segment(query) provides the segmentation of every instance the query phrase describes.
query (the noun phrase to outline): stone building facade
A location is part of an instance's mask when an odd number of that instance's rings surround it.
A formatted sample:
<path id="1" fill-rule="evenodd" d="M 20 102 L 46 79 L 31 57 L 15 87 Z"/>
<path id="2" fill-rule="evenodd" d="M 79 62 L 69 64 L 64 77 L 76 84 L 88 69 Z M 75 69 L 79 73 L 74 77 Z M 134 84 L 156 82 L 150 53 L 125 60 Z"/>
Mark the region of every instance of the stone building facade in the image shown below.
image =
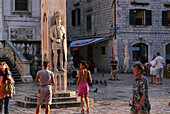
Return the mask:
<path id="1" fill-rule="evenodd" d="M 110 69 L 109 64 L 112 51 L 111 52 L 112 44 L 112 40 L 110 31 L 110 27 L 113 26 L 113 13 L 110 13 L 114 11 L 113 5 L 112 7 L 113 1 L 111 0 L 100 1 L 88 0 L 67 0 L 67 22 L 68 40 L 70 36 L 71 39 L 72 37 L 72 41 L 78 40 L 89 39 L 94 39 L 103 38 L 104 41 L 101 41 L 97 43 L 95 41 L 92 45 L 88 45 L 82 46 L 79 50 L 73 49 L 71 48 L 72 54 L 73 55 L 75 67 L 78 67 L 78 62 L 80 62 L 80 58 L 89 62 L 89 64 L 90 64 L 94 63 L 100 71 L 102 69 L 106 70 Z M 72 51 L 72 50 L 76 50 L 74 51 Z M 101 51 L 102 49 L 103 53 Z"/>
<path id="2" fill-rule="evenodd" d="M 4 0 L 6 1 L 2 1 L 3 11 L 3 38 L 1 39 L 16 40 L 40 40 L 40 12 L 41 14 L 40 7 L 40 1 L 36 0 L 22 0 L 24 1 L 18 0 Z"/>
<path id="3" fill-rule="evenodd" d="M 113 42 L 116 38 L 118 43 L 117 45 L 118 49 L 117 49 L 119 61 L 119 70 L 122 71 L 125 57 L 125 48 L 124 41 L 127 41 L 128 46 L 129 64 L 129 70 L 131 70 L 131 66 L 136 62 L 140 62 L 144 63 L 149 62 L 152 58 L 153 54 L 160 52 L 165 59 L 167 63 L 170 63 L 170 27 L 169 29 L 170 21 L 170 0 L 142 0 L 144 1 L 138 0 L 107 0 L 103 1 L 89 0 L 68 0 L 67 3 L 67 13 L 68 18 L 67 22 L 68 34 L 72 39 L 72 41 L 81 39 L 94 38 L 97 36 L 102 38 L 102 35 L 112 35 L 110 39 L 101 42 L 97 42 L 89 45 L 93 46 L 93 54 L 92 58 L 98 69 L 102 71 L 108 71 L 110 68 L 109 61 L 110 63 L 110 56 L 114 56 L 113 52 L 115 44 Z M 72 21 L 75 18 L 70 18 L 74 15 L 71 14 L 75 14 L 73 10 L 77 10 L 75 9 L 80 9 L 80 17 L 81 21 L 79 25 L 75 26 Z M 88 60 L 88 46 L 79 47 L 79 54 L 82 54 L 85 59 Z M 91 26 L 92 26 L 90 31 L 87 30 L 87 16 L 90 12 L 92 17 Z M 102 46 L 105 46 L 105 55 L 101 55 Z M 111 34 L 109 29 L 113 27 L 114 32 L 115 33 Z M 73 55 L 74 55 L 75 51 L 72 51 Z"/>

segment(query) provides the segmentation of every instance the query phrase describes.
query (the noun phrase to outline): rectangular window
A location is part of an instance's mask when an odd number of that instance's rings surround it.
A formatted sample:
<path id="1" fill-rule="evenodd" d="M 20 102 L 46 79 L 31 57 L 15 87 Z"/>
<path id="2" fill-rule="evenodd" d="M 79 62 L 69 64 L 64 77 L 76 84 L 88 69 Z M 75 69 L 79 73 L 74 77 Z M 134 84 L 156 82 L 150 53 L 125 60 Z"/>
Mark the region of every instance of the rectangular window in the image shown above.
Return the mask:
<path id="1" fill-rule="evenodd" d="M 162 11 L 162 26 L 170 26 L 170 11 Z"/>
<path id="2" fill-rule="evenodd" d="M 152 14 L 151 10 L 139 9 L 130 9 L 130 25 L 152 25 Z"/>
<path id="3" fill-rule="evenodd" d="M 72 26 L 76 26 L 81 24 L 81 13 L 80 8 L 76 8 L 78 9 L 72 10 Z"/>
<path id="4" fill-rule="evenodd" d="M 28 11 L 28 1 L 26 0 L 15 0 L 15 11 Z"/>
<path id="5" fill-rule="evenodd" d="M 101 55 L 106 55 L 105 46 L 101 46 Z"/>
<path id="6" fill-rule="evenodd" d="M 91 19 L 91 14 L 89 15 L 87 15 L 87 30 L 91 30 L 91 24 L 92 20 Z"/>
<path id="7" fill-rule="evenodd" d="M 134 10 L 135 14 L 135 25 L 144 25 L 145 19 L 145 10 Z"/>

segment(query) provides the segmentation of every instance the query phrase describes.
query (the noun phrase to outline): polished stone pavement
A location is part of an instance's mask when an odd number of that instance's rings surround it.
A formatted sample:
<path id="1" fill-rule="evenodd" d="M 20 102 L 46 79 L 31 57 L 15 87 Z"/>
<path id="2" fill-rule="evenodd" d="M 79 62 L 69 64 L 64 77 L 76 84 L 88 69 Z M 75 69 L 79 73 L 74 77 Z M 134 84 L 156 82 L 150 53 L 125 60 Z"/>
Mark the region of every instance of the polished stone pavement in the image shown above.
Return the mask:
<path id="1" fill-rule="evenodd" d="M 94 85 L 90 88 L 89 97 L 89 98 L 94 99 L 94 103 L 90 105 L 90 114 L 129 114 L 130 110 L 129 102 L 132 96 L 132 88 L 133 82 L 135 78 L 134 78 L 133 74 L 119 74 L 120 80 L 121 81 L 110 81 L 108 80 L 109 76 L 109 73 L 98 73 L 96 74 L 92 74 L 92 78 L 99 81 L 99 83 Z M 170 101 L 170 79 L 164 78 L 163 81 L 163 85 L 149 84 L 149 98 L 151 105 L 151 114 L 170 114 L 170 106 L 167 105 Z M 33 83 L 29 83 L 25 84 L 21 83 L 22 84 L 17 84 L 15 85 L 16 89 L 16 93 L 14 97 L 11 101 L 10 108 L 10 114 L 35 114 L 36 110 L 35 108 L 25 108 L 19 107 L 15 105 L 15 100 L 20 99 L 24 99 L 24 95 L 25 96 L 33 94 L 38 91 L 39 86 L 38 85 L 38 84 Z M 69 108 L 55 109 L 51 109 L 50 114 L 80 114 L 81 110 L 81 107 L 78 107 L 74 108 Z M 75 85 L 70 85 L 69 83 L 68 88 L 68 90 L 72 90 L 75 91 Z M 107 85 L 102 83 L 100 83 L 100 79 L 103 83 L 105 79 L 107 81 Z M 96 93 L 92 92 L 98 87 L 98 91 Z M 41 109 L 41 114 L 44 114 L 44 108 Z M 72 82 L 72 78 L 68 78 L 68 82 Z M 150 81 L 150 77 L 147 77 L 149 81 Z"/>

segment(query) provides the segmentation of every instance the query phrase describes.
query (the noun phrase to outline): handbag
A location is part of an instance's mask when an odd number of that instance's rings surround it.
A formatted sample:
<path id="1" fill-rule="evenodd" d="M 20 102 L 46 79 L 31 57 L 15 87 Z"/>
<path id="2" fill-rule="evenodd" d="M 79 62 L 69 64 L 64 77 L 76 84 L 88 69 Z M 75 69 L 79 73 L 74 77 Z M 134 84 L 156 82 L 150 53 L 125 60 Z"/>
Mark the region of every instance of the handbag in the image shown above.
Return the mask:
<path id="1" fill-rule="evenodd" d="M 92 82 L 90 81 L 89 74 L 87 78 L 88 85 L 92 87 Z"/>

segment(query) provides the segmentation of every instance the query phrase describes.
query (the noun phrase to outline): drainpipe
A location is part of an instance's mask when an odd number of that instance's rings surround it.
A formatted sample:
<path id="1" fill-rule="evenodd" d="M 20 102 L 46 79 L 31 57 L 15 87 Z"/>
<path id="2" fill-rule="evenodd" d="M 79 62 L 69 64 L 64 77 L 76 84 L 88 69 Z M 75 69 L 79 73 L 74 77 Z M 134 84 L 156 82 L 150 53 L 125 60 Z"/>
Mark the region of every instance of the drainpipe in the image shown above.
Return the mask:
<path id="1" fill-rule="evenodd" d="M 116 40 L 117 36 L 116 38 L 117 33 L 117 10 L 116 12 L 117 6 L 116 7 L 117 0 L 114 0 L 114 28 L 115 32 L 114 30 L 115 34 L 114 36 Z"/>

